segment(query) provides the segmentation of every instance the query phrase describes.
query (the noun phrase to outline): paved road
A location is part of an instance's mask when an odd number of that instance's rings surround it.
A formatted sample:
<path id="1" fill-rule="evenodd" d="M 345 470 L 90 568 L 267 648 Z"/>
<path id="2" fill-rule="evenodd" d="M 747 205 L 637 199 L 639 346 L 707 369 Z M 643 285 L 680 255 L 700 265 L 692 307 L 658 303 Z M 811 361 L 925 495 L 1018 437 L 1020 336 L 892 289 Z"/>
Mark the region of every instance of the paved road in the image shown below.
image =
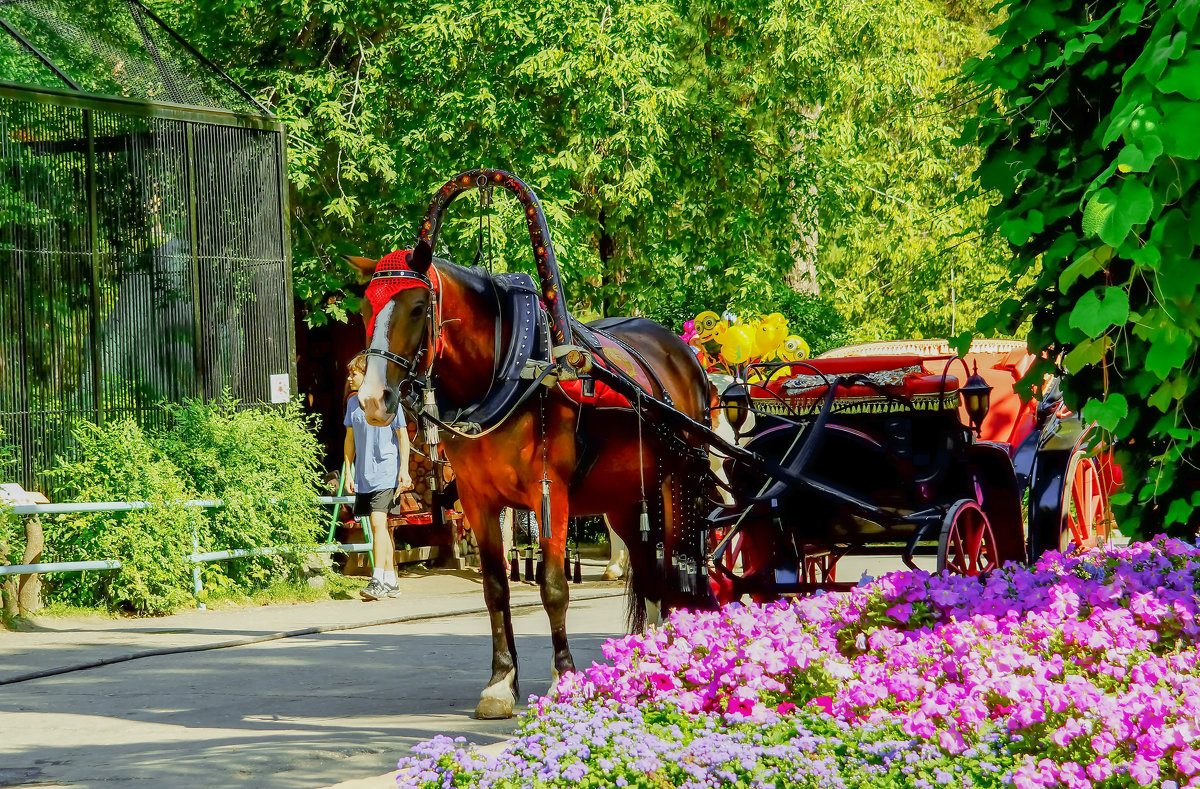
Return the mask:
<path id="1" fill-rule="evenodd" d="M 226 649 L 152 657 L 0 687 L 0 786 L 83 787 L 234 787 L 305 789 L 388 773 L 412 744 L 439 733 L 462 734 L 481 744 L 511 735 L 515 722 L 476 722 L 470 717 L 490 664 L 490 635 L 483 615 L 468 615 L 309 635 Z M 85 662 L 96 655 L 113 656 L 115 641 L 136 637 L 161 647 L 165 639 L 214 642 L 271 631 L 262 620 L 303 622 L 305 610 L 323 617 L 341 609 L 336 622 L 404 616 L 413 604 L 402 599 L 368 604 L 351 601 L 305 606 L 194 613 L 161 620 L 76 621 L 71 628 L 56 622 L 40 633 L 0 633 L 0 662 L 6 657 L 0 679 L 15 665 Z M 624 631 L 622 596 L 574 601 L 569 614 L 573 651 L 580 665 L 599 659 L 602 641 Z M 515 615 L 523 695 L 546 692 L 550 679 L 551 653 L 546 616 L 540 609 L 525 608 Z M 620 587 L 590 585 L 579 594 L 615 594 Z M 440 595 L 447 604 L 462 590 L 456 587 Z M 446 588 L 446 580 L 421 579 L 421 584 Z M 536 599 L 534 590 L 522 588 L 521 600 Z M 482 603 L 476 586 L 471 603 Z M 51 642 L 49 650 L 31 642 Z"/>

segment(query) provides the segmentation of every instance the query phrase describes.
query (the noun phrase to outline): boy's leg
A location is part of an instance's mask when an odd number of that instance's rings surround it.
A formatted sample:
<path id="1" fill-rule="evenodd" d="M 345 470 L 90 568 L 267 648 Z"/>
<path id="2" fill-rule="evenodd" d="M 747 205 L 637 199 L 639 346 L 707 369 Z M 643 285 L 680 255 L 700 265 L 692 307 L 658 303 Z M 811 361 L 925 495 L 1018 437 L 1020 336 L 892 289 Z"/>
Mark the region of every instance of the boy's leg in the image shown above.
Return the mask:
<path id="1" fill-rule="evenodd" d="M 388 526 L 386 512 L 374 511 L 370 515 L 370 520 L 372 531 L 374 567 L 378 578 L 383 578 L 382 573 L 390 570 L 394 572 L 395 568 L 394 546 Z"/>

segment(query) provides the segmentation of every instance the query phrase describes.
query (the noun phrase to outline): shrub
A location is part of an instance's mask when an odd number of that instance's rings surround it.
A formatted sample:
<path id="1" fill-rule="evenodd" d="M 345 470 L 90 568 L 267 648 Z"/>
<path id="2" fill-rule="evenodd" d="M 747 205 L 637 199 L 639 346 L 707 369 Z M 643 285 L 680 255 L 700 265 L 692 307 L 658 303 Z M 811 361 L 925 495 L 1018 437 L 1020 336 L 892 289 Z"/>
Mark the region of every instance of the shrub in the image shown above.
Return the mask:
<path id="1" fill-rule="evenodd" d="M 48 561 L 82 561 L 109 558 L 120 559 L 123 568 L 114 572 L 57 573 L 46 577 L 45 599 L 81 606 L 104 605 L 127 613 L 149 615 L 168 613 L 189 601 L 190 566 L 185 558 L 192 550 L 192 514 L 178 503 L 191 498 L 191 492 L 174 463 L 162 456 L 135 421 L 123 420 L 102 425 L 81 422 L 74 431 L 75 445 L 71 458 L 62 458 L 50 473 L 54 501 L 148 501 L 162 506 L 156 509 L 118 513 L 90 513 L 56 516 L 47 520 L 45 553 Z"/>
<path id="2" fill-rule="evenodd" d="M 46 553 L 51 561 L 118 559 L 123 565 L 120 571 L 53 574 L 47 577 L 46 599 L 78 606 L 103 606 L 138 615 L 163 614 L 192 601 L 192 566 L 187 560 L 197 542 L 202 550 L 314 545 L 322 522 L 316 505 L 318 449 L 310 421 L 294 404 L 284 409 L 244 408 L 226 394 L 214 402 L 190 401 L 168 408 L 167 427 L 147 431 L 131 421 L 79 425 L 75 432 L 75 447 L 50 473 L 55 501 L 148 501 L 162 506 L 152 510 L 60 516 L 48 520 Z M 201 564 L 205 592 L 249 592 L 297 572 L 303 555 L 299 553 Z M 226 506 L 216 509 L 185 508 L 181 503 L 191 499 L 222 499 Z"/>
<path id="3" fill-rule="evenodd" d="M 312 501 L 317 494 L 320 451 L 311 420 L 293 403 L 284 409 L 244 408 L 227 393 L 212 403 L 193 400 L 169 407 L 171 427 L 157 441 L 164 456 L 169 459 L 198 498 L 223 499 L 225 507 L 208 511 L 199 539 L 208 551 L 278 545 L 312 545 L 320 539 L 321 509 Z M 298 568 L 302 553 L 204 565 L 205 588 L 248 587 L 271 581 Z"/>

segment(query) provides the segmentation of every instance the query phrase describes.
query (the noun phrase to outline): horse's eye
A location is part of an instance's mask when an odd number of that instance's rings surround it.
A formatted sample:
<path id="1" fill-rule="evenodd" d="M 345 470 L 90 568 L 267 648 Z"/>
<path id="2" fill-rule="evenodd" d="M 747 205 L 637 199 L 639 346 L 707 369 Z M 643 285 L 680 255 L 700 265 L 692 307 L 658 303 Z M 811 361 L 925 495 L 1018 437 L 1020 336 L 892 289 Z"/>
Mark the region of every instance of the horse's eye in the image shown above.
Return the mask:
<path id="1" fill-rule="evenodd" d="M 413 308 L 410 317 L 413 320 L 419 320 L 424 314 L 426 310 L 422 307 L 418 306 Z"/>

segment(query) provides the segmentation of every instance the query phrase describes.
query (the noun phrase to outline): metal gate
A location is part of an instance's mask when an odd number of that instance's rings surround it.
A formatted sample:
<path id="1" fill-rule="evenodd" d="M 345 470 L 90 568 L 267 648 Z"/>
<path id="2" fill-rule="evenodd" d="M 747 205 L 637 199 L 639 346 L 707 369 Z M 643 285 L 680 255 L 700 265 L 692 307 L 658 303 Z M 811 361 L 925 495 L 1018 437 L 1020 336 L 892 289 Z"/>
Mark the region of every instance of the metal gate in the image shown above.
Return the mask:
<path id="1" fill-rule="evenodd" d="M 0 0 L 0 99 L 0 440 L 16 446 L 15 478 L 27 486 L 37 486 L 42 472 L 68 445 L 74 420 L 132 417 L 150 425 L 164 416 L 159 404 L 189 397 L 213 397 L 225 390 L 248 404 L 272 401 L 272 375 L 296 379 L 283 129 L 278 121 L 135 0 Z"/>

